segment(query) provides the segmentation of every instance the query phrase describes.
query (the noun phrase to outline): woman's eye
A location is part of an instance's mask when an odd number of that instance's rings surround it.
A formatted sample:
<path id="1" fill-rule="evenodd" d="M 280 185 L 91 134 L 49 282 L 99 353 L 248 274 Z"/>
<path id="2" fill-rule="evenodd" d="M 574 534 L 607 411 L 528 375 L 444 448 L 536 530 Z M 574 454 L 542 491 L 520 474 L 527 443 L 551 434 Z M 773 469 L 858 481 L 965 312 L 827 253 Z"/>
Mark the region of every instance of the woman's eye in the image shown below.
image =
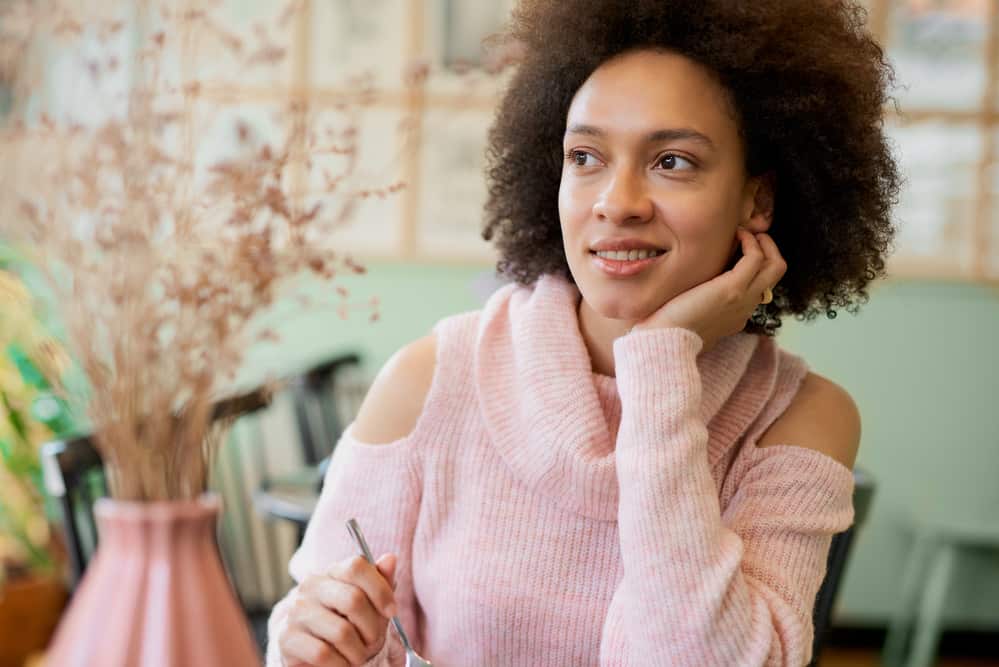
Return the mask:
<path id="1" fill-rule="evenodd" d="M 657 166 L 662 166 L 663 169 L 671 171 L 684 170 L 690 169 L 694 167 L 694 164 L 686 158 L 670 153 L 668 153 L 659 158 L 657 162 Z"/>
<path id="2" fill-rule="evenodd" d="M 591 166 L 586 164 L 586 159 L 593 156 L 586 151 L 578 150 L 572 150 L 567 153 L 566 157 L 576 166 L 582 167 Z"/>

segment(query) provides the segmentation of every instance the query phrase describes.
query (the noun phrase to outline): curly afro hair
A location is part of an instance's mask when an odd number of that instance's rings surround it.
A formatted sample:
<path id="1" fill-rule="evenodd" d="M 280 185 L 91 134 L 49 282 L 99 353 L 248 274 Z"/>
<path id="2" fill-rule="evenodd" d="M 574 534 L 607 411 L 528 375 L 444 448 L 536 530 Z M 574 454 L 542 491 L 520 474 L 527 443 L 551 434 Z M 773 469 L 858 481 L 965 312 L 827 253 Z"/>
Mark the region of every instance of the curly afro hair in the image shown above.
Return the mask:
<path id="1" fill-rule="evenodd" d="M 530 0 L 521 0 L 502 39 L 517 44 L 522 57 L 490 128 L 486 154 L 488 191 L 483 237 L 499 249 L 498 273 L 527 286 L 544 274 L 560 274 L 572 280 L 562 243 L 557 197 L 562 167 L 562 143 L 568 109 L 575 93 L 600 64 L 624 52 L 648 48 L 676 52 L 710 69 L 728 92 L 744 142 L 747 172 L 753 176 L 771 172 L 776 178 L 776 195 L 771 235 L 790 266 L 768 305 L 759 308 L 744 330 L 773 336 L 784 314 L 810 320 L 822 313 L 834 318 L 838 307 L 854 313 L 868 299 L 867 284 L 885 273 L 885 261 L 895 235 L 890 216 L 900 188 L 900 176 L 883 130 L 883 111 L 895 76 L 880 47 L 865 30 L 866 10 L 847 0 Z"/>

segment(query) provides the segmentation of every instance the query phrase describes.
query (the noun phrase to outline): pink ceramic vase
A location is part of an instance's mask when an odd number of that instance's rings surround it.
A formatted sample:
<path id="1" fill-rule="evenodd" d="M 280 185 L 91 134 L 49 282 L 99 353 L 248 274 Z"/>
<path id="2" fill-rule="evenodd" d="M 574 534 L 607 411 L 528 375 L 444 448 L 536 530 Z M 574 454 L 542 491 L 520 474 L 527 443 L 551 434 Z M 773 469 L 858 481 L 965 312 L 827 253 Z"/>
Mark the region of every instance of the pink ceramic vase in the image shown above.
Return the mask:
<path id="1" fill-rule="evenodd" d="M 214 531 L 221 504 L 214 494 L 195 501 L 157 502 L 122 502 L 103 498 L 94 506 L 101 542 L 56 632 L 45 661 L 45 667 L 139 667 L 260 666 L 261 659 L 246 620 L 223 569 Z"/>

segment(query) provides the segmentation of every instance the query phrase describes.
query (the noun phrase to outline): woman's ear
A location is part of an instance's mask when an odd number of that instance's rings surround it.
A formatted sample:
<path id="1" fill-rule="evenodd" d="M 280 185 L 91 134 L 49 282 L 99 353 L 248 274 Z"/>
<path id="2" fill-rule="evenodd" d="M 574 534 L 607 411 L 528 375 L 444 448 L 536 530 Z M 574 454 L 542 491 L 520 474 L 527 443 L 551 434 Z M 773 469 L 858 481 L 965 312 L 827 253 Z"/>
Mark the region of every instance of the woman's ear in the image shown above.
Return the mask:
<path id="1" fill-rule="evenodd" d="M 776 178 L 774 172 L 767 173 L 748 179 L 744 193 L 743 216 L 739 226 L 744 228 L 753 233 L 760 233 L 767 232 L 772 224 L 775 198 Z"/>

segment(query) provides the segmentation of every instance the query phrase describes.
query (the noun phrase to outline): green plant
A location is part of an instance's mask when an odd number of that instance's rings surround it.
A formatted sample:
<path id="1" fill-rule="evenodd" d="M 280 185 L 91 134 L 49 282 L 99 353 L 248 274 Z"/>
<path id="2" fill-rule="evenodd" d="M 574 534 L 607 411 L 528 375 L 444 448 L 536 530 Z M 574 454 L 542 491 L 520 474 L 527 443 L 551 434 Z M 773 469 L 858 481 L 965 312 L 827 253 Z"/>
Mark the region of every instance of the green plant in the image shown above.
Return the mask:
<path id="1" fill-rule="evenodd" d="M 56 393 L 49 378 L 58 374 L 63 358 L 60 348 L 47 335 L 30 307 L 30 294 L 18 278 L 0 266 L 0 586 L 5 579 L 31 573 L 52 574 L 57 570 L 58 559 L 49 520 L 52 510 L 43 489 L 42 472 L 38 451 L 41 444 L 72 429 L 72 421 L 65 403 Z"/>

